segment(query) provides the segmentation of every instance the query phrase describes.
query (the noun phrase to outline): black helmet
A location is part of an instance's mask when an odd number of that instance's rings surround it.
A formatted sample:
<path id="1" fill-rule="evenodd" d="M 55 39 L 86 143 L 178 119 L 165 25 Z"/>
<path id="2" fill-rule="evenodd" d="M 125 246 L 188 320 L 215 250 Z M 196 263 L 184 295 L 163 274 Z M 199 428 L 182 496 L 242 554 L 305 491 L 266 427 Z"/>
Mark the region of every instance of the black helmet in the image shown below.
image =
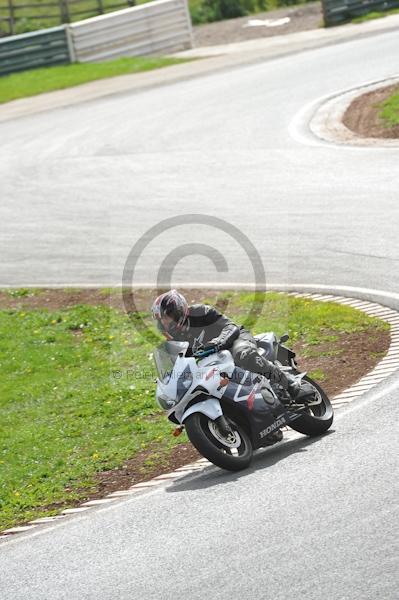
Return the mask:
<path id="1" fill-rule="evenodd" d="M 155 299 L 151 309 L 153 318 L 156 320 L 158 328 L 164 333 L 165 332 L 172 335 L 174 331 L 182 331 L 187 323 L 188 309 L 188 304 L 184 296 L 174 289 L 162 294 Z M 165 317 L 169 317 L 172 321 L 170 325 L 163 322 Z"/>

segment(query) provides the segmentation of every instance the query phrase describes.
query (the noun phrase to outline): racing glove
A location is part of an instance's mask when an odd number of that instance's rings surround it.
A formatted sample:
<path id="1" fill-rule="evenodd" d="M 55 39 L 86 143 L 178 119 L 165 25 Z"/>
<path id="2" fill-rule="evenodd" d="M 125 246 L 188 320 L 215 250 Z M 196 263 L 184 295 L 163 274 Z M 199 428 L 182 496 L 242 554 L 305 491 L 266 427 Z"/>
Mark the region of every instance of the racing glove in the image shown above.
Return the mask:
<path id="1" fill-rule="evenodd" d="M 215 353 L 222 349 L 221 346 L 219 338 L 215 338 L 205 343 L 204 346 L 200 349 L 203 351 L 213 350 Z"/>

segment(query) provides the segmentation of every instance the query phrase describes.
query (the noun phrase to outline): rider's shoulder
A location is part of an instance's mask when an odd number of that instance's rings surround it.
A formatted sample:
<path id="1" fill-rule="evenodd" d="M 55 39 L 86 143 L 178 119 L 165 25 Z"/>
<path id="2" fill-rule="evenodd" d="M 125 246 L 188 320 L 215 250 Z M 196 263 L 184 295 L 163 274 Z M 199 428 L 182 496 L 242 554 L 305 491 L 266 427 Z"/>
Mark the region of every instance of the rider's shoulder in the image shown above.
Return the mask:
<path id="1" fill-rule="evenodd" d="M 195 317 L 206 316 L 204 315 L 210 314 L 217 311 L 210 305 L 206 304 L 198 303 L 189 306 L 189 315 Z"/>

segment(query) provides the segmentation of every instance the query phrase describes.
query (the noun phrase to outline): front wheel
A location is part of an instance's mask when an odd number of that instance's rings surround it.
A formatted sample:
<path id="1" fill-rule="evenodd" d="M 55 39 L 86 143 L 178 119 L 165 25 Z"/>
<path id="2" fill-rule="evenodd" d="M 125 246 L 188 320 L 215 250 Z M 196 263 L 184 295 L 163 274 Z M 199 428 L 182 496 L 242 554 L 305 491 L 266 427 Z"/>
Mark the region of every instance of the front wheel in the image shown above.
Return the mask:
<path id="1" fill-rule="evenodd" d="M 310 436 L 316 436 L 325 433 L 331 426 L 334 417 L 332 405 L 327 395 L 321 387 L 317 383 L 307 376 L 303 376 L 303 381 L 306 381 L 312 385 L 315 390 L 315 399 L 318 404 L 311 404 L 302 409 L 301 416 L 290 423 L 290 427 L 300 433 Z"/>
<path id="2" fill-rule="evenodd" d="M 217 466 L 224 469 L 232 471 L 237 471 L 246 468 L 251 462 L 253 451 L 251 442 L 245 430 L 229 419 L 228 419 L 232 432 L 227 436 L 218 428 L 217 423 L 202 413 L 194 413 L 186 419 L 184 423 L 188 437 L 194 446 L 204 457 Z"/>

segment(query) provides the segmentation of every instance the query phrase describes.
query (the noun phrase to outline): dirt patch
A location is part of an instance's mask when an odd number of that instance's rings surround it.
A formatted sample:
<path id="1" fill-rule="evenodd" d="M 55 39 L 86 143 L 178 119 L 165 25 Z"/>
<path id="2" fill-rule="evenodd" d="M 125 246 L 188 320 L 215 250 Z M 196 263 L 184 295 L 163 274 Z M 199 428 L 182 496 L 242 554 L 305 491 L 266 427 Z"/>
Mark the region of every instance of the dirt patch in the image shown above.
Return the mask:
<path id="1" fill-rule="evenodd" d="M 320 383 L 329 396 L 334 396 L 352 385 L 374 368 L 387 352 L 390 344 L 390 336 L 389 331 L 379 331 L 370 336 L 367 332 L 363 333 L 342 334 L 338 335 L 339 340 L 328 345 L 321 344 L 314 349 L 315 356 L 303 358 L 303 354 L 309 349 L 302 344 L 297 344 L 292 347 L 296 352 L 300 370 L 309 372 L 319 370 L 323 371 L 325 378 Z M 322 353 L 330 351 L 332 345 L 334 349 L 332 356 L 323 356 Z"/>
<path id="2" fill-rule="evenodd" d="M 78 304 L 101 305 L 110 305 L 110 295 L 99 289 L 93 289 L 88 288 L 79 290 L 59 289 L 48 289 L 26 290 L 26 295 L 19 295 L 21 290 L 0 291 L 0 309 L 12 309 L 21 310 L 40 309 L 57 310 L 70 308 Z"/>
<path id="3" fill-rule="evenodd" d="M 321 2 L 315 2 L 289 8 L 283 8 L 275 10 L 218 22 L 193 27 L 194 43 L 196 47 L 211 46 L 246 41 L 254 39 L 265 38 L 319 28 L 323 25 Z M 245 26 L 251 21 L 264 21 L 269 20 L 269 26 Z M 289 21 L 280 25 L 277 21 L 288 18 Z"/>
<path id="4" fill-rule="evenodd" d="M 375 90 L 362 95 L 354 100 L 347 109 L 342 120 L 343 124 L 349 129 L 361 137 L 373 138 L 395 139 L 399 139 L 399 125 L 387 127 L 378 115 L 380 111 L 379 105 L 396 92 L 399 92 L 399 84 L 395 84 L 390 86 Z"/>
<path id="5" fill-rule="evenodd" d="M 126 310 L 121 290 L 109 293 L 105 290 L 89 288 L 75 290 L 63 289 L 44 289 L 27 291 L 26 295 L 18 296 L 16 291 L 0 291 L 0 309 L 13 309 L 17 310 L 44 309 L 52 310 L 66 309 L 82 304 L 109 306 L 122 311 Z M 206 298 L 211 298 L 220 309 L 228 302 L 225 300 L 217 301 L 219 292 L 212 289 L 178 289 L 184 294 L 190 304 L 201 302 Z M 137 311 L 149 311 L 155 297 L 164 290 L 148 289 L 141 289 L 134 292 L 134 306 Z"/>
<path id="6" fill-rule="evenodd" d="M 160 451 L 156 446 L 139 454 L 132 459 L 128 460 L 121 468 L 102 472 L 96 475 L 96 481 L 99 489 L 95 492 L 99 498 L 113 491 L 126 488 L 137 483 L 145 481 L 164 473 L 168 473 L 182 466 L 203 458 L 190 443 L 182 443 L 162 455 L 160 460 L 150 468 L 146 463 L 150 457 Z"/>
<path id="7" fill-rule="evenodd" d="M 113 492 L 128 489 L 133 485 L 147 481 L 159 475 L 170 472 L 180 467 L 196 461 L 202 457 L 190 443 L 182 443 L 168 451 L 163 451 L 155 444 L 139 453 L 133 458 L 126 461 L 121 467 L 97 473 L 94 477 L 94 484 L 92 488 L 83 490 L 67 488 L 73 495 L 80 494 L 80 499 L 72 499 L 54 503 L 41 508 L 41 511 L 55 511 L 59 514 L 63 509 L 76 507 L 89 500 L 102 499 Z M 162 452 L 162 458 L 149 468 L 148 463 L 154 455 L 158 456 Z"/>

